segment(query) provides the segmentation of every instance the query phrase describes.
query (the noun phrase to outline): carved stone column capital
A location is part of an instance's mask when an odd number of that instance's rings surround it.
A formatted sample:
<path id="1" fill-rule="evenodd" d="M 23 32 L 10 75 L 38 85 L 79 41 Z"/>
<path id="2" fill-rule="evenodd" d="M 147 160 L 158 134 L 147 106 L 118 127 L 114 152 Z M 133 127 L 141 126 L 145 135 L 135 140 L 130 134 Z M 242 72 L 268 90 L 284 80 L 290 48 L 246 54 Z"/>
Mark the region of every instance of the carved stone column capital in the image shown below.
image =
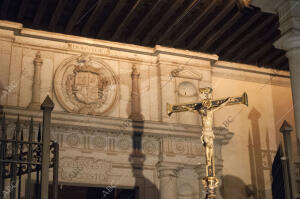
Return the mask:
<path id="1" fill-rule="evenodd" d="M 159 177 L 171 176 L 176 177 L 177 177 L 178 172 L 183 168 L 183 165 L 177 163 L 165 162 L 159 162 L 156 166 L 159 173 Z"/>
<path id="2" fill-rule="evenodd" d="M 35 64 L 33 65 L 38 65 L 38 66 L 43 64 L 43 60 L 42 60 L 40 51 L 38 51 L 35 58 L 33 62 Z"/>
<path id="3" fill-rule="evenodd" d="M 274 44 L 277 48 L 285 50 L 289 52 L 290 51 L 300 48 L 300 1 L 298 0 L 278 0 L 277 5 L 276 3 L 276 8 L 279 18 L 281 34 L 281 38 L 277 40 Z"/>

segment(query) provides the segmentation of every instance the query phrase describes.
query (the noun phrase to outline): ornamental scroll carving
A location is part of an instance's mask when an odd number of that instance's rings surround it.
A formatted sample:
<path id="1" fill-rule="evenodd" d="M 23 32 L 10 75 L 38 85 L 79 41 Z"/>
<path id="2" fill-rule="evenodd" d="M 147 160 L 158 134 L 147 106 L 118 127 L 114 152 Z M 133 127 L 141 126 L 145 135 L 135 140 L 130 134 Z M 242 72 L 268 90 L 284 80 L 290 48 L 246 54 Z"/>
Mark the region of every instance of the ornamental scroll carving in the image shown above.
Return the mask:
<path id="1" fill-rule="evenodd" d="M 112 169 L 112 163 L 108 161 L 104 160 L 87 157 L 82 157 L 79 156 L 75 157 L 64 157 L 60 158 L 60 180 L 62 181 L 73 182 L 82 182 L 86 183 L 87 182 L 100 183 L 107 182 L 110 173 Z"/>
<path id="2" fill-rule="evenodd" d="M 101 115 L 109 110 L 115 102 L 118 92 L 117 85 L 118 87 L 117 79 L 114 73 L 109 66 L 106 65 L 103 61 L 94 59 L 94 58 L 86 55 L 82 55 L 78 57 L 74 57 L 63 62 L 56 71 L 54 82 L 55 93 L 62 106 L 68 111 L 82 114 Z"/>

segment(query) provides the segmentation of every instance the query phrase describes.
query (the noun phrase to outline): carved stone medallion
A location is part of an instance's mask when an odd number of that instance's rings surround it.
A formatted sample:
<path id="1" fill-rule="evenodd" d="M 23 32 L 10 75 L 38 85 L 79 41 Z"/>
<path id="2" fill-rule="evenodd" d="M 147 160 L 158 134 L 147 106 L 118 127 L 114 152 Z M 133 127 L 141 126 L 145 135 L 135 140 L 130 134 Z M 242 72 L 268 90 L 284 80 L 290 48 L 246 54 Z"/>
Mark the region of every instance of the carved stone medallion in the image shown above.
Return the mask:
<path id="1" fill-rule="evenodd" d="M 183 142 L 176 142 L 175 147 L 176 145 L 176 150 L 181 153 L 183 153 L 185 150 L 185 143 Z"/>
<path id="2" fill-rule="evenodd" d="M 75 147 L 79 145 L 80 143 L 80 139 L 78 135 L 76 134 L 71 134 L 67 136 L 66 139 L 68 145 L 72 147 Z"/>
<path id="3" fill-rule="evenodd" d="M 143 142 L 143 148 L 145 152 L 146 153 L 151 154 L 155 153 L 157 149 L 156 144 L 152 141 L 148 140 L 150 141 L 147 141 Z"/>
<path id="4" fill-rule="evenodd" d="M 74 57 L 63 62 L 56 71 L 54 82 L 55 93 L 60 103 L 67 111 L 72 112 L 85 114 L 100 115 L 109 110 L 114 103 L 117 95 L 117 79 L 110 67 L 100 60 L 93 59 L 92 57 L 84 56 L 83 55 L 79 57 Z"/>
<path id="5" fill-rule="evenodd" d="M 100 149 L 104 149 L 106 145 L 106 139 L 105 138 L 101 136 L 96 136 L 98 137 L 93 138 L 93 143 L 96 148 Z"/>

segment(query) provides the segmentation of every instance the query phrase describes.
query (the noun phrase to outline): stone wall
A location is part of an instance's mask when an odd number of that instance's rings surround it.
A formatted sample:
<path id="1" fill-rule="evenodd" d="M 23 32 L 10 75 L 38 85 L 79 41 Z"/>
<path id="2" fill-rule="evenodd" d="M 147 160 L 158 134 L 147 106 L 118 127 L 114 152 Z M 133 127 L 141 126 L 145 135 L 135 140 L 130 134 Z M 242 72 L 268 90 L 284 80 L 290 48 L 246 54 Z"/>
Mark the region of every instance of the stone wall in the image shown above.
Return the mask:
<path id="1" fill-rule="evenodd" d="M 259 194 L 261 198 L 271 198 L 270 188 L 270 168 L 274 154 L 281 139 L 278 130 L 283 120 L 287 119 L 293 124 L 292 102 L 288 72 L 259 68 L 255 66 L 219 61 L 218 56 L 157 46 L 152 48 L 91 39 L 27 29 L 23 28 L 21 24 L 0 21 L 0 82 L 1 96 L 0 103 L 8 114 L 8 118 L 14 119 L 19 112 L 24 119 L 33 114 L 35 120 L 41 121 L 41 115 L 34 103 L 40 103 L 48 94 L 55 103 L 53 115 L 52 138 L 59 142 L 61 151 L 60 162 L 60 183 L 99 186 L 107 186 L 112 184 L 116 186 L 129 187 L 140 186 L 140 198 L 158 198 L 158 190 L 163 186 L 164 197 L 173 197 L 175 192 L 179 199 L 203 197 L 200 179 L 203 175 L 204 151 L 199 139 L 201 130 L 198 114 L 189 112 L 174 114 L 169 118 L 166 113 L 166 103 L 173 104 L 191 102 L 199 100 L 199 88 L 209 86 L 214 89 L 214 97 L 239 96 L 246 91 L 249 97 L 249 107 L 241 105 L 226 107 L 215 114 L 216 153 L 217 175 L 226 182 L 221 187 L 220 197 L 232 198 L 227 194 L 234 190 L 245 198 Z M 136 132 L 142 133 L 141 144 L 142 154 L 137 155 L 132 149 L 135 144 L 132 135 Z M 128 119 L 133 111 L 140 111 L 143 120 L 136 123 Z M 40 86 L 35 86 L 35 82 L 40 82 Z"/>

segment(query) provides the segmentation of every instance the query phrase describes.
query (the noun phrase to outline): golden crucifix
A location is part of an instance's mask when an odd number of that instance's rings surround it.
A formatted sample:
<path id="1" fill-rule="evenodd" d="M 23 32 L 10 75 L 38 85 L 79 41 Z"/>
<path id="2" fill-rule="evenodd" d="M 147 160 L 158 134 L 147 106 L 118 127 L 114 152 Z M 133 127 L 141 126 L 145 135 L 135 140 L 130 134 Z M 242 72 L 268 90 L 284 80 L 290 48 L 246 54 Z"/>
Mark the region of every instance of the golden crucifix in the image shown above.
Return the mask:
<path id="1" fill-rule="evenodd" d="M 167 104 L 167 112 L 170 117 L 172 113 L 190 111 L 199 113 L 201 117 L 202 125 L 202 131 L 201 142 L 205 148 L 206 164 L 206 176 L 203 180 L 204 187 L 206 188 L 206 198 L 215 198 L 216 194 L 215 190 L 219 183 L 218 179 L 215 176 L 214 153 L 214 143 L 213 122 L 213 113 L 218 110 L 225 106 L 232 105 L 240 104 L 244 104 L 248 106 L 247 94 L 245 93 L 240 97 L 230 97 L 219 99 L 212 100 L 212 88 L 207 87 L 199 89 L 202 100 L 200 102 L 184 104 L 174 105 Z"/>

